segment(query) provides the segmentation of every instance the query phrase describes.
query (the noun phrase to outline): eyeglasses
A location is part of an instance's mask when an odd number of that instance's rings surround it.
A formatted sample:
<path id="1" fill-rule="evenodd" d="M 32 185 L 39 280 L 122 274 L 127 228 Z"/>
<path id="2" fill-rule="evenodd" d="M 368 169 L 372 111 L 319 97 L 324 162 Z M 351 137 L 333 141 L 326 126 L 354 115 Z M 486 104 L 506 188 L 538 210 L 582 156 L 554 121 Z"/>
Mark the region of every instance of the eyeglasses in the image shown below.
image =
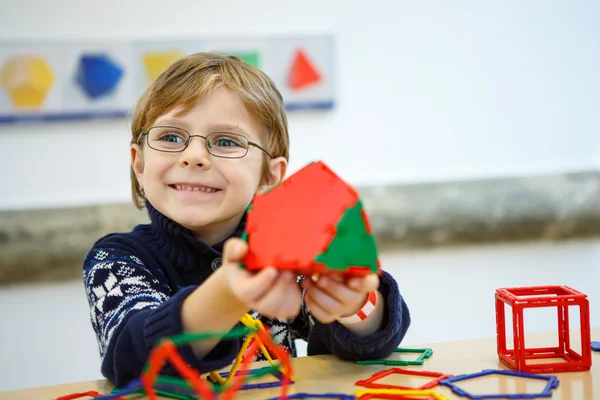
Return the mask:
<path id="1" fill-rule="evenodd" d="M 206 136 L 198 135 L 191 135 L 185 130 L 180 128 L 168 126 L 155 126 L 146 131 L 142 131 L 137 143 L 139 144 L 143 136 L 146 136 L 148 146 L 157 151 L 173 153 L 183 152 L 187 148 L 193 137 L 199 137 L 205 139 L 206 148 L 209 153 L 215 157 L 228 158 L 242 158 L 247 154 L 250 146 L 256 147 L 266 153 L 269 157 L 273 158 L 272 154 L 264 148 L 257 144 L 248 140 L 245 136 L 238 134 L 226 132 L 212 132 Z"/>

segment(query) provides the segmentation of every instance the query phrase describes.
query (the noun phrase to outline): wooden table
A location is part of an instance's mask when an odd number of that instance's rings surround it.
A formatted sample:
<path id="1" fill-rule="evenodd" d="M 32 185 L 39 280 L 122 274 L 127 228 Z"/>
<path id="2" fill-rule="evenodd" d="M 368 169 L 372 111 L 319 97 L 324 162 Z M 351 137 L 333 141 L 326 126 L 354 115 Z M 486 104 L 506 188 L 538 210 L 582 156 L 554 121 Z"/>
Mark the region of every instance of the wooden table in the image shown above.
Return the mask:
<path id="1" fill-rule="evenodd" d="M 295 374 L 295 383 L 289 387 L 288 394 L 299 393 L 320 393 L 333 392 L 353 395 L 357 390 L 366 389 L 355 385 L 356 380 L 368 378 L 377 372 L 396 367 L 381 365 L 359 365 L 349 362 L 344 362 L 332 356 L 311 356 L 293 359 Z M 431 348 L 434 354 L 420 366 L 404 366 L 398 368 L 439 372 L 455 375 L 475 373 L 485 369 L 506 369 L 498 360 L 496 353 L 496 338 L 481 339 L 429 344 L 409 347 Z M 593 353 L 592 370 L 585 372 L 575 372 L 555 374 L 560 381 L 558 388 L 553 391 L 552 400 L 589 400 L 600 399 L 600 353 Z M 495 375 L 477 378 L 460 386 L 474 394 L 513 393 L 539 393 L 546 386 L 546 381 Z M 46 400 L 77 392 L 97 391 L 101 393 L 108 393 L 113 388 L 104 380 L 98 380 L 0 393 L 0 399 L 13 400 L 25 399 L 30 400 L 42 399 Z M 429 382 L 432 378 L 404 375 L 392 375 L 377 382 L 416 387 Z M 274 388 L 245 390 L 237 393 L 235 399 L 265 399 L 278 396 L 281 392 L 280 386 Z M 528 347 L 532 347 L 541 344 L 546 345 L 556 337 L 556 332 L 551 333 L 528 334 L 526 338 Z M 454 394 L 448 387 L 438 386 L 432 389 L 450 399 L 467 399 Z M 600 340 L 600 327 L 594 327 L 592 331 L 592 340 Z M 409 360 L 414 359 L 414 355 L 400 355 L 402 359 Z M 263 366 L 265 363 L 256 363 L 253 367 Z M 127 399 L 141 398 L 133 395 Z M 266 382 L 274 379 L 265 377 Z M 391 358 L 398 359 L 398 354 Z M 572 337 L 576 337 L 575 330 Z"/>

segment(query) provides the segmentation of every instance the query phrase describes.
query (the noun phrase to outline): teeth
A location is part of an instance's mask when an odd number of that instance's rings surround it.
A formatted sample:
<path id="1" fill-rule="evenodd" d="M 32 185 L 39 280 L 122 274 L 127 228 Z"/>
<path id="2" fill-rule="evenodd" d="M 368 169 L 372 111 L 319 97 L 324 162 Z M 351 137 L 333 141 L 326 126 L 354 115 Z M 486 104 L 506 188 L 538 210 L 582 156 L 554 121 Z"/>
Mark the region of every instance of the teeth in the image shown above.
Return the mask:
<path id="1" fill-rule="evenodd" d="M 213 188 L 201 187 L 191 187 L 180 185 L 175 185 L 175 187 L 177 190 L 196 191 L 206 192 L 211 193 L 216 191 L 217 190 Z"/>

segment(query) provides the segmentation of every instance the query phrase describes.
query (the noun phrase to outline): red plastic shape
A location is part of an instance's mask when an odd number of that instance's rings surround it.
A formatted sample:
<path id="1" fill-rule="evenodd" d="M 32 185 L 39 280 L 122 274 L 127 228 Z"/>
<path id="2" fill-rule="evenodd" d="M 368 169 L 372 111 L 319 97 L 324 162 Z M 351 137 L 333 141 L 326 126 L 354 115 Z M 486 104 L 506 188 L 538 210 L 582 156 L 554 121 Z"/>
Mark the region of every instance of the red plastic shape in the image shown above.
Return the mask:
<path id="1" fill-rule="evenodd" d="M 500 361 L 513 370 L 532 374 L 543 373 L 555 373 L 581 371 L 588 371 L 591 367 L 591 345 L 589 301 L 586 295 L 567 286 L 537 286 L 533 287 L 503 288 L 496 290 L 495 297 L 497 340 L 497 351 Z M 524 308 L 556 307 L 558 319 L 557 336 L 559 344 L 555 347 L 526 348 L 525 333 Z M 571 341 L 569 321 L 569 307 L 579 307 L 581 343 L 581 355 L 571 348 Z M 512 319 L 513 349 L 507 349 L 507 344 L 505 320 L 505 304 L 510 306 L 512 310 Z M 547 359 L 548 358 L 563 358 L 565 362 L 527 363 L 533 360 Z"/>

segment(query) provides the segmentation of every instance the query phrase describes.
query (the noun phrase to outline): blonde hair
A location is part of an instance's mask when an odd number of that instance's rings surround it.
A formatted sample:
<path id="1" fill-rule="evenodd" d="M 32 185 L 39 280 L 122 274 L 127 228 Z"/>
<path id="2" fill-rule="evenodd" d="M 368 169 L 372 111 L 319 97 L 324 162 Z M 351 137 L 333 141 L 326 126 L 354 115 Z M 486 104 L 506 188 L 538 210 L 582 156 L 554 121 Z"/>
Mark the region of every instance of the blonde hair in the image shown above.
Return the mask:
<path id="1" fill-rule="evenodd" d="M 141 133 L 150 128 L 159 117 L 177 107 L 181 107 L 180 115 L 186 114 L 203 98 L 219 87 L 225 87 L 239 96 L 251 114 L 267 127 L 267 134 L 262 145 L 275 157 L 284 157 L 289 161 L 289 137 L 284 102 L 281 94 L 272 80 L 262 71 L 244 62 L 235 56 L 204 52 L 183 57 L 172 64 L 147 88 L 135 106 L 131 126 L 132 137 L 131 144 L 138 143 Z M 134 205 L 139 209 L 143 209 L 146 198 L 133 170 L 130 166 L 132 198 Z M 262 180 L 266 180 L 269 173 L 268 155 L 264 154 Z"/>

